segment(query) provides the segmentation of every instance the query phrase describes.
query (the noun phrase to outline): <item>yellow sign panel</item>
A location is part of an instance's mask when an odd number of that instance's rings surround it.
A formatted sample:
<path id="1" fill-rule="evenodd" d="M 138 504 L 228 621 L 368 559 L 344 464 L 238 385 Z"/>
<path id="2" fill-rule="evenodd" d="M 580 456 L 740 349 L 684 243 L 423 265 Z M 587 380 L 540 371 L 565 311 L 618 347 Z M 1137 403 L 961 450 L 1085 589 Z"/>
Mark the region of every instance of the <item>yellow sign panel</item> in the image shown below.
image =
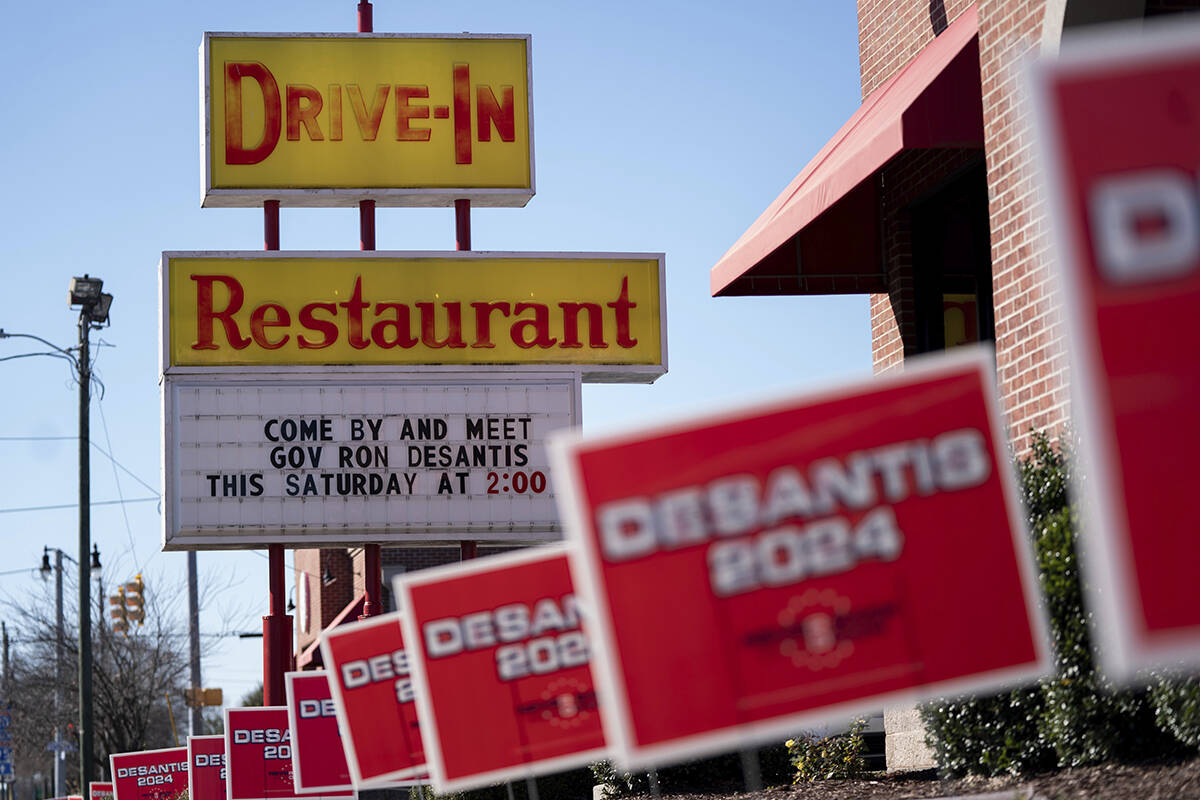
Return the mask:
<path id="1" fill-rule="evenodd" d="M 650 381 L 665 372 L 665 318 L 662 307 L 663 255 L 494 253 L 277 253 L 257 251 L 234 253 L 164 253 L 162 266 L 165 309 L 164 366 L 199 367 L 358 365 L 581 365 L 585 380 Z"/>
<path id="2" fill-rule="evenodd" d="M 461 198 L 483 206 L 524 206 L 534 192 L 528 37 L 465 35 L 461 37 L 375 34 L 316 35 L 208 34 L 204 38 L 202 67 L 205 110 L 205 206 L 253 206 L 273 198 L 285 205 L 334 206 L 371 198 L 383 206 L 446 206 Z"/>

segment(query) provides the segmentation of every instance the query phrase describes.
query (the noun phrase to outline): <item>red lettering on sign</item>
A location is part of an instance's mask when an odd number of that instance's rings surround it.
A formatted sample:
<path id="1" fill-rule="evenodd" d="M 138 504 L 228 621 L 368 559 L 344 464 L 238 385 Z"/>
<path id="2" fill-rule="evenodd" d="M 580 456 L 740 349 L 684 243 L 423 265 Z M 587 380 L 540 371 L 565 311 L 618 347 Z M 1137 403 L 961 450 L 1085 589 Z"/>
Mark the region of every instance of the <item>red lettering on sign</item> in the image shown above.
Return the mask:
<path id="1" fill-rule="evenodd" d="M 515 142 L 515 114 L 514 91 L 512 86 L 500 86 L 502 100 L 498 101 L 490 86 L 481 84 L 476 87 L 477 138 L 482 142 L 491 142 L 491 131 L 493 123 L 502 142 Z"/>
<path id="2" fill-rule="evenodd" d="M 314 87 L 303 84 L 289 84 L 286 88 L 286 138 L 290 141 L 299 141 L 301 125 L 311 141 L 324 141 L 317 118 L 323 107 L 323 100 L 319 91 Z"/>
<path id="3" fill-rule="evenodd" d="M 278 86 L 271 72 L 260 62 L 226 62 L 225 68 L 225 164 L 242 165 L 258 164 L 271 154 L 279 140 L 281 124 L 281 107 Z M 243 104 L 242 81 L 247 78 L 257 81 L 262 92 L 264 104 L 262 139 L 254 148 L 246 148 L 243 144 Z"/>
<path id="4" fill-rule="evenodd" d="M 241 307 L 244 301 L 244 291 L 239 281 L 229 276 L 193 274 L 189 277 L 197 283 L 197 338 L 191 349 L 198 350 L 213 350 L 219 348 L 213 338 L 213 322 L 218 321 L 222 324 L 227 342 L 235 349 L 240 350 L 248 346 L 252 340 L 242 337 L 233 316 Z M 216 313 L 213 308 L 213 286 L 216 281 L 221 283 L 229 290 L 230 298 L 224 310 Z"/>
<path id="5" fill-rule="evenodd" d="M 390 87 L 386 84 L 377 85 L 375 95 L 370 110 L 366 108 L 360 87 L 356 84 L 347 84 L 347 91 L 359 130 L 361 138 L 365 141 L 375 141 L 377 136 L 389 94 Z"/>
<path id="6" fill-rule="evenodd" d="M 395 86 L 396 102 L 396 141 L 430 141 L 431 131 L 427 128 L 413 128 L 409 122 L 413 119 L 428 119 L 430 115 L 428 105 L 411 105 L 410 100 L 414 98 L 429 98 L 429 91 L 427 86 Z"/>

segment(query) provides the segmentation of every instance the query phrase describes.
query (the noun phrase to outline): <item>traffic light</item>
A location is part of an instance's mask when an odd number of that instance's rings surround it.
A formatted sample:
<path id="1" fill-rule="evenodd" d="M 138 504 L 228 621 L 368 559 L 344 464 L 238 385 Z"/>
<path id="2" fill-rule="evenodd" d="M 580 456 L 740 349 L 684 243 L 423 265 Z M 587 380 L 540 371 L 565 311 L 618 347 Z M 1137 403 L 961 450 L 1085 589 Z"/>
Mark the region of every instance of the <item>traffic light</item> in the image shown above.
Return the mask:
<path id="1" fill-rule="evenodd" d="M 126 583 L 123 589 L 127 618 L 131 622 L 136 621 L 139 627 L 143 625 L 145 617 L 144 584 L 140 572 L 134 580 Z"/>
<path id="2" fill-rule="evenodd" d="M 112 626 L 114 632 L 120 632 L 128 634 L 129 624 L 129 620 L 128 611 L 126 605 L 126 596 L 124 587 L 119 587 L 117 594 L 109 596 L 110 610 L 110 614 L 113 619 Z"/>

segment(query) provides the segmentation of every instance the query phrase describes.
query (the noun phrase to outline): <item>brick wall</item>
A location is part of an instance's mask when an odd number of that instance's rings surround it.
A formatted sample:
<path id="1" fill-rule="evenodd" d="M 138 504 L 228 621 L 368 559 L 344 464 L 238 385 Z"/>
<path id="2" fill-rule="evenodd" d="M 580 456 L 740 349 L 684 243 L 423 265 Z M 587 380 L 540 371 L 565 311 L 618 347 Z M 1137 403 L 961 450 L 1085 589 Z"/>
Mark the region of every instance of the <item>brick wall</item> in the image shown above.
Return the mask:
<path id="1" fill-rule="evenodd" d="M 884 171 L 882 196 L 885 206 L 883 232 L 889 292 L 870 295 L 873 364 L 876 374 L 898 366 L 915 346 L 915 327 L 912 317 L 913 309 L 911 255 L 907 214 L 899 206 L 914 196 L 914 188 L 926 182 L 931 186 L 958 167 L 942 163 L 951 151 L 937 150 L 919 154 L 902 154 Z M 860 72 L 864 99 L 910 61 L 947 25 L 972 4 L 967 0 L 952 0 L 928 2 L 913 0 L 859 0 L 858 8 Z"/>
<path id="2" fill-rule="evenodd" d="M 997 360 L 1001 396 L 1016 451 L 1027 450 L 1030 430 L 1059 431 L 1068 415 L 1063 335 L 1048 257 L 1049 239 L 1044 220 L 1045 208 L 1035 189 L 1029 110 L 1022 104 L 1020 66 L 1022 58 L 1040 46 L 1045 0 L 979 0 L 980 62 L 991 229 Z M 948 0 L 942 5 L 924 0 L 859 0 L 860 60 L 864 98 L 914 57 L 933 37 L 943 8 L 948 23 L 971 4 Z M 895 368 L 913 351 L 911 257 L 906 214 L 897 208 L 909 192 L 888 190 L 884 218 L 890 293 L 871 296 L 871 313 L 874 365 L 876 373 Z M 885 182 L 891 172 L 893 185 L 898 181 L 931 181 L 944 165 L 928 158 L 912 158 L 906 153 L 884 170 Z"/>
<path id="3" fill-rule="evenodd" d="M 864 99 L 914 57 L 941 30 L 972 4 L 971 0 L 859 0 L 858 9 L 859 53 L 862 94 Z"/>
<path id="4" fill-rule="evenodd" d="M 301 572 L 309 576 L 309 603 L 310 625 L 307 631 L 300 629 L 300 615 L 297 610 L 294 616 L 294 625 L 297 632 L 297 647 L 299 652 L 311 645 L 323 628 L 353 600 L 356 595 L 353 563 L 347 551 L 338 549 L 319 550 L 313 549 L 299 549 L 292 552 L 297 581 Z M 327 574 L 334 579 L 328 586 L 323 584 L 323 579 Z"/>
<path id="5" fill-rule="evenodd" d="M 1030 109 L 1023 99 L 1021 60 L 1039 49 L 1045 13 L 1044 0 L 985 0 L 980 7 L 981 76 L 992 237 L 993 283 L 999 387 L 1015 450 L 1020 454 L 1028 448 L 1031 430 L 1058 433 L 1068 420 L 1069 410 L 1063 326 L 1049 252 L 1050 241 L 1045 205 L 1036 185 Z"/>

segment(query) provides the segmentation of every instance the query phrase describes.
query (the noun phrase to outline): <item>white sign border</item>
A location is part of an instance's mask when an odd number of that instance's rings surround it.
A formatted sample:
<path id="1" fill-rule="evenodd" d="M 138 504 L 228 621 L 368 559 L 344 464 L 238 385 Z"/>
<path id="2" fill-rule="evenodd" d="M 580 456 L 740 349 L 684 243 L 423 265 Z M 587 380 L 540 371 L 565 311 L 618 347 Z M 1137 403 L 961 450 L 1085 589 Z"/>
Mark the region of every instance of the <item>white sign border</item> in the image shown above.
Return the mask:
<path id="1" fill-rule="evenodd" d="M 602 707 L 602 719 L 614 762 L 630 771 L 744 748 L 751 742 L 774 742 L 808 726 L 841 722 L 855 714 L 876 712 L 881 706 L 932 697 L 964 695 L 979 689 L 995 690 L 1025 684 L 1052 673 L 1053 661 L 1046 610 L 1043 605 L 1034 555 L 1012 461 L 997 394 L 994 356 L 988 345 L 974 345 L 906 361 L 903 370 L 827 386 L 769 400 L 681 418 L 673 417 L 659 425 L 645 424 L 606 435 L 583 437 L 577 432 L 552 436 L 548 448 L 571 568 L 578 596 L 591 612 L 589 632 L 593 646 L 593 673 Z M 884 693 L 810 711 L 724 728 L 642 747 L 636 743 L 628 695 L 619 666 L 620 658 L 599 565 L 599 556 L 584 532 L 589 526 L 582 513 L 583 488 L 571 453 L 582 445 L 614 445 L 761 414 L 806 403 L 814 404 L 861 392 L 904 386 L 934 377 L 961 372 L 965 368 L 977 370 L 983 380 L 988 417 L 1018 565 L 1036 656 L 1033 663 L 916 688 Z"/>
<path id="2" fill-rule="evenodd" d="M 458 199 L 468 199 L 474 207 L 525 207 L 536 193 L 531 34 L 498 34 L 352 33 L 205 32 L 199 49 L 200 85 L 201 208 L 239 208 L 258 207 L 268 200 L 278 200 L 281 207 L 352 207 L 362 200 L 374 200 L 379 207 L 449 207 Z M 525 48 L 529 174 L 529 187 L 511 188 L 291 188 L 283 189 L 261 188 L 212 189 L 212 127 L 210 95 L 210 43 L 213 38 L 376 39 L 524 40 Z"/>
<path id="3" fill-rule="evenodd" d="M 435 791 L 442 794 L 462 791 L 520 778 L 527 778 L 570 769 L 608 758 L 610 754 L 609 746 L 551 758 L 533 761 L 520 766 L 499 769 L 452 780 L 447 779 L 441 750 L 435 711 L 429 692 L 427 676 L 424 667 L 424 648 L 416 623 L 411 614 L 406 613 L 400 616 L 417 705 L 432 785 Z M 454 578 L 460 578 L 522 565 L 561 558 L 568 553 L 563 544 L 551 544 L 396 575 L 393 579 L 393 593 L 400 608 L 408 609 L 412 606 L 411 588 Z M 594 650 L 589 662 L 595 686 Z M 585 622 L 585 631 L 591 643 L 593 639 L 591 628 Z M 602 723 L 606 710 L 600 707 Z M 607 726 L 603 726 L 607 743 Z"/>
<path id="4" fill-rule="evenodd" d="M 1078 462 L 1073 472 L 1073 494 L 1080 502 L 1081 522 L 1078 542 L 1085 581 L 1085 600 L 1095 615 L 1096 648 L 1103 673 L 1119 684 L 1145 683 L 1144 669 L 1200 662 L 1200 629 L 1182 630 L 1172 635 L 1138 636 L 1138 591 L 1127 540 L 1129 535 L 1119 457 L 1111 424 L 1112 412 L 1095 388 L 1105 383 L 1102 355 L 1094 336 L 1094 319 L 1077 303 L 1085 278 L 1075 243 L 1081 233 L 1075 229 L 1061 147 L 1065 146 L 1051 94 L 1056 77 L 1078 78 L 1092 72 L 1111 73 L 1125 66 L 1167 64 L 1186 54 L 1200 55 L 1200 22 L 1174 17 L 1155 21 L 1113 24 L 1065 37 L 1058 57 L 1032 61 L 1026 65 L 1025 84 L 1032 103 L 1036 146 L 1035 154 L 1048 204 L 1054 269 L 1063 306 L 1070 374 L 1071 407 L 1078 436 Z"/>
<path id="5" fill-rule="evenodd" d="M 424 731 L 419 727 L 423 752 L 426 757 L 426 763 L 364 779 L 362 774 L 353 740 L 353 730 L 350 726 L 340 682 L 333 675 L 333 659 L 328 643 L 329 639 L 363 630 L 368 630 L 393 623 L 400 627 L 401 612 L 391 612 L 344 624 L 326 630 L 321 633 L 319 646 L 325 668 L 330 674 L 329 685 L 334 701 L 339 727 L 343 732 L 344 740 L 343 748 L 350 771 L 351 779 L 356 789 L 373 789 L 393 787 L 423 785 L 423 778 L 428 768 L 428 747 Z M 410 647 L 402 631 L 406 656 Z M 409 658 L 410 674 L 412 678 L 411 662 Z"/>

